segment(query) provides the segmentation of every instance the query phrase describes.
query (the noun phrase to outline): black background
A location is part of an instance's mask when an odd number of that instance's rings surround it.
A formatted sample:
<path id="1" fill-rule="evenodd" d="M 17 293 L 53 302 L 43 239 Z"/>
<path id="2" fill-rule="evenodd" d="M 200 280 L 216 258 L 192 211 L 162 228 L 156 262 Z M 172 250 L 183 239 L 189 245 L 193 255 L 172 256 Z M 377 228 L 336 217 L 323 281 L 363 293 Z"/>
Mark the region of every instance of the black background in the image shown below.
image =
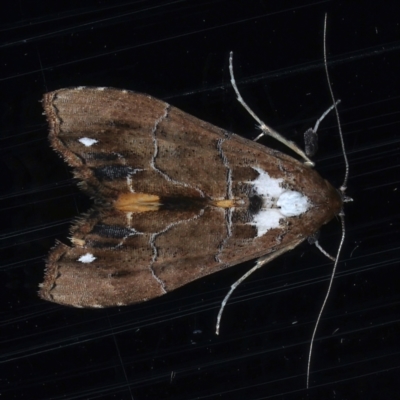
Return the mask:
<path id="1" fill-rule="evenodd" d="M 1 14 L 0 56 L 1 174 L 1 372 L 0 393 L 2 399 L 354 399 L 389 399 L 398 398 L 399 346 L 399 214 L 400 44 L 399 37 L 400 7 L 397 1 L 170 1 L 28 1 L 9 2 Z M 305 390 L 307 359 L 311 336 L 333 266 L 316 248 L 305 243 L 254 274 L 236 290 L 226 308 L 219 337 L 214 334 L 217 311 L 231 284 L 255 263 L 251 262 L 215 274 L 148 303 L 119 309 L 86 310 L 63 307 L 40 300 L 36 292 L 43 275 L 45 257 L 57 238 L 68 243 L 68 228 L 75 217 L 89 208 L 92 201 L 77 189 L 69 167 L 50 149 L 47 138 L 48 128 L 39 102 L 44 92 L 71 86 L 110 86 L 148 93 L 203 119 L 252 139 L 258 132 L 252 119 L 237 102 L 229 81 L 228 63 L 229 51 L 234 50 L 234 68 L 241 93 L 260 118 L 302 146 L 302 135 L 331 103 L 323 69 L 323 13 L 328 12 L 327 42 L 330 74 L 336 97 L 341 99 L 340 112 L 350 166 L 348 193 L 355 201 L 346 205 L 346 239 L 333 288 L 316 336 L 311 367 L 311 389 Z M 320 125 L 320 150 L 315 158 L 317 170 L 337 187 L 342 183 L 344 168 L 334 115 Z M 335 220 L 322 229 L 320 242 L 333 254 L 340 240 L 340 223 Z M 266 139 L 261 142 L 276 148 L 275 142 Z"/>

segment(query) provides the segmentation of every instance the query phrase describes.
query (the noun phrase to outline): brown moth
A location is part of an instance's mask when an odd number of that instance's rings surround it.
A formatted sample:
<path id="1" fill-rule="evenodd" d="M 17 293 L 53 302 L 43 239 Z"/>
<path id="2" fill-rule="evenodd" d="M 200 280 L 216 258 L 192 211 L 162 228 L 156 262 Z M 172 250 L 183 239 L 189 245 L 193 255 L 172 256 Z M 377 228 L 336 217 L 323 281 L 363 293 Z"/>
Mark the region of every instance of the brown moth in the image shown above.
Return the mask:
<path id="1" fill-rule="evenodd" d="M 338 214 L 342 208 L 342 195 L 308 165 L 282 153 L 212 125 L 148 95 L 110 88 L 78 87 L 58 90 L 44 95 L 43 105 L 50 127 L 50 143 L 72 168 L 81 188 L 96 199 L 94 208 L 82 216 L 71 230 L 72 247 L 58 242 L 48 257 L 46 274 L 40 290 L 41 298 L 61 304 L 79 307 L 107 307 L 133 304 L 157 297 L 204 276 L 257 257 L 259 265 L 263 265 L 299 244 Z M 263 130 L 273 131 L 264 124 Z"/>
<path id="2" fill-rule="evenodd" d="M 238 100 L 257 122 L 262 132 L 255 140 L 264 135 L 269 135 L 282 142 L 304 159 L 304 163 L 282 153 L 241 137 L 201 120 L 150 96 L 125 90 L 81 87 L 58 90 L 44 95 L 43 103 L 49 124 L 51 145 L 73 168 L 82 189 L 95 198 L 95 207 L 81 217 L 71 230 L 72 247 L 58 242 L 49 254 L 46 273 L 39 294 L 44 299 L 65 305 L 99 308 L 132 304 L 158 297 L 203 276 L 257 257 L 256 265 L 234 283 L 223 300 L 217 317 L 216 330 L 218 335 L 223 310 L 230 296 L 237 286 L 252 273 L 285 252 L 294 248 L 307 238 L 313 238 L 320 227 L 338 215 L 342 225 L 342 235 L 336 257 L 332 257 L 315 242 L 316 246 L 335 263 L 329 285 L 313 331 L 308 355 L 306 387 L 309 388 L 312 351 L 317 329 L 331 289 L 345 235 L 343 203 L 352 201 L 345 193 L 349 169 L 339 116 L 328 73 L 326 43 L 327 14 L 324 24 L 324 67 L 333 104 L 305 134 L 306 150 L 309 155 L 316 149 L 315 139 L 319 124 L 331 110 L 335 110 L 346 169 L 343 183 L 338 191 L 312 169 L 313 163 L 302 150 L 261 121 L 242 99 L 234 78 L 231 52 L 229 62 L 231 81 Z"/>

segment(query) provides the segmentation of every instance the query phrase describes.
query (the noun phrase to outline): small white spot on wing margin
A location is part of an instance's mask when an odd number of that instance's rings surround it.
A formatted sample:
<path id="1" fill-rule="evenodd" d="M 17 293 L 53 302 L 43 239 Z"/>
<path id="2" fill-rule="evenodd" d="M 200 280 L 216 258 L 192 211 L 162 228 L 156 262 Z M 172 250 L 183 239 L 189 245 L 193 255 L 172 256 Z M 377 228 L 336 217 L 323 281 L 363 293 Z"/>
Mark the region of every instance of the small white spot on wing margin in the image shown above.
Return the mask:
<path id="1" fill-rule="evenodd" d="M 93 144 L 98 143 L 98 140 L 86 137 L 84 137 L 79 139 L 78 140 L 78 141 L 87 147 L 91 147 Z"/>
<path id="2" fill-rule="evenodd" d="M 87 253 L 79 257 L 78 261 L 82 262 L 83 263 L 90 263 L 94 261 L 97 258 L 92 255 L 94 254 L 88 253 Z"/>

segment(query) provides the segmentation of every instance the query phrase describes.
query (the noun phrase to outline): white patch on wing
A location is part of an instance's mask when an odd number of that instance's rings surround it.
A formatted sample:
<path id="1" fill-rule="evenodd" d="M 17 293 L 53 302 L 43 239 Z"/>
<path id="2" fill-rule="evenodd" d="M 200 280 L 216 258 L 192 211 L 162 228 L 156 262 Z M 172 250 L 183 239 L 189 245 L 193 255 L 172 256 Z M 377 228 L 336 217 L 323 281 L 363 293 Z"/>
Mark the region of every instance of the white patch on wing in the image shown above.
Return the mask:
<path id="1" fill-rule="evenodd" d="M 252 222 L 250 222 L 251 225 L 255 225 L 257 229 L 257 237 L 261 237 L 267 232 L 272 229 L 280 226 L 279 220 L 284 217 L 282 215 L 278 209 L 274 209 L 264 210 L 262 209 L 254 216 Z"/>
<path id="2" fill-rule="evenodd" d="M 251 182 L 254 186 L 253 186 L 256 193 L 260 196 L 264 198 L 266 202 L 265 207 L 272 207 L 275 200 L 281 195 L 283 190 L 281 186 L 283 179 L 279 178 L 271 178 L 268 173 L 262 170 L 261 168 L 253 167 L 259 174 L 259 175 L 255 180 Z"/>
<path id="3" fill-rule="evenodd" d="M 90 138 L 84 137 L 79 139 L 78 140 L 78 141 L 87 147 L 89 147 L 96 143 L 98 143 L 98 140 Z"/>
<path id="4" fill-rule="evenodd" d="M 254 192 L 263 199 L 263 204 L 259 212 L 253 216 L 253 220 L 249 223 L 257 227 L 257 237 L 260 237 L 270 230 L 280 226 L 280 221 L 289 217 L 299 216 L 307 211 L 310 206 L 310 201 L 306 196 L 299 192 L 282 188 L 283 179 L 279 178 L 271 178 L 267 172 L 257 167 L 253 168 L 260 174 L 254 181 L 250 182 L 253 186 Z"/>
<path id="5" fill-rule="evenodd" d="M 289 217 L 296 216 L 300 215 L 308 210 L 309 206 L 308 198 L 299 192 L 289 190 L 282 193 L 277 201 L 277 205 L 280 209 L 283 216 Z"/>
<path id="6" fill-rule="evenodd" d="M 83 263 L 90 263 L 94 261 L 97 258 L 92 255 L 94 254 L 88 253 L 87 253 L 83 255 L 77 260 Z"/>

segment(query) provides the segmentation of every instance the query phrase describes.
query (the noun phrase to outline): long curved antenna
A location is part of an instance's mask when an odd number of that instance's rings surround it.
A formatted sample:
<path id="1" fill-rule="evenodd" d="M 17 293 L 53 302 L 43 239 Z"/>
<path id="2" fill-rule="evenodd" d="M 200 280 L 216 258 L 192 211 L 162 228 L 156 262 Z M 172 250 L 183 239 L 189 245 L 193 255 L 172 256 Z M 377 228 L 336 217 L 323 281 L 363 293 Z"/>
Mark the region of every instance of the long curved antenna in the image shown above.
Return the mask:
<path id="1" fill-rule="evenodd" d="M 337 107 L 334 96 L 330 80 L 327 63 L 326 37 L 327 18 L 327 14 L 325 14 L 324 25 L 324 35 L 323 39 L 324 45 L 324 64 L 326 76 L 331 97 L 334 104 L 335 111 L 336 117 L 338 124 L 339 136 L 341 141 L 342 151 L 345 163 L 345 175 L 342 186 L 340 187 L 340 191 L 344 194 L 347 187 L 347 183 L 349 174 L 349 166 L 348 159 L 346 153 L 345 145 L 342 132 L 339 113 Z M 347 200 L 350 201 L 352 200 Z"/>
<path id="2" fill-rule="evenodd" d="M 306 382 L 307 390 L 309 387 L 311 361 L 311 357 L 316 334 L 323 312 L 330 294 L 339 259 L 339 256 L 342 249 L 345 238 L 345 228 L 344 213 L 342 209 L 339 215 L 341 220 L 342 232 L 342 237 L 338 249 L 327 292 L 320 310 L 313 332 L 309 349 L 307 369 L 307 384 Z M 327 14 L 325 14 L 324 25 L 324 34 L 323 38 L 324 46 L 324 59 L 325 71 L 328 83 L 330 94 L 334 105 L 342 148 L 346 168 L 344 180 L 342 185 L 340 188 L 342 195 L 343 202 L 353 201 L 351 199 L 345 196 L 345 192 L 349 173 L 349 165 L 345 150 L 345 146 L 343 138 L 337 106 L 332 89 L 329 77 L 327 62 L 326 40 L 327 18 Z"/>

